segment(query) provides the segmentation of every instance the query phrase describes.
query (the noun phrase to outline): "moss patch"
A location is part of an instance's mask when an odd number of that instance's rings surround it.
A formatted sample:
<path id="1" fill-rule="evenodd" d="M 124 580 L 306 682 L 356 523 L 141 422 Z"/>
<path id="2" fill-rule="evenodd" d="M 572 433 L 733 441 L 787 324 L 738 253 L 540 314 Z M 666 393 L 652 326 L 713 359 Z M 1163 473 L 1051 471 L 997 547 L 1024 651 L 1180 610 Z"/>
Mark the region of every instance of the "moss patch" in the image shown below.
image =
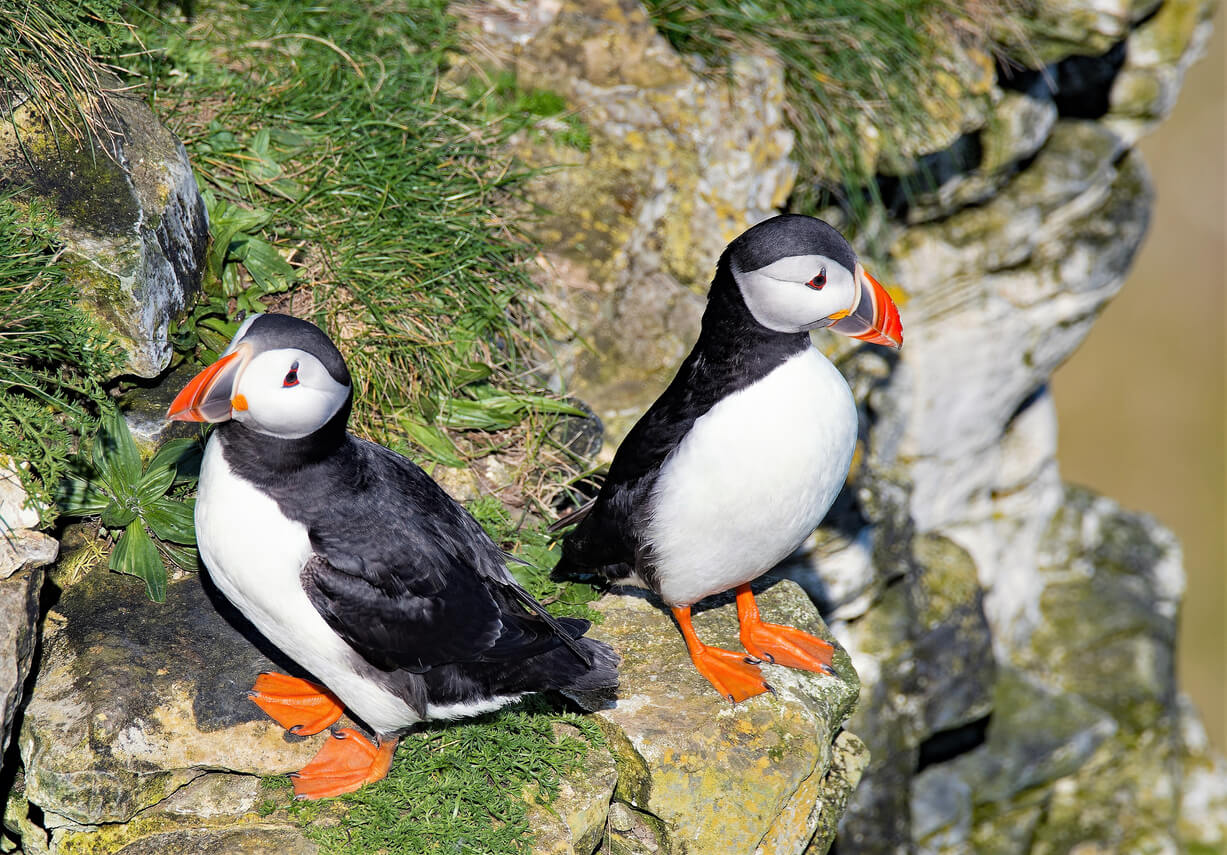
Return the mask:
<path id="1" fill-rule="evenodd" d="M 481 853 L 485 855 L 532 852 L 532 837 L 527 819 L 528 803 L 521 795 L 529 788 L 535 802 L 548 804 L 557 796 L 563 775 L 581 769 L 586 752 L 604 741 L 596 724 L 575 714 L 559 713 L 538 697 L 506 711 L 469 722 L 435 725 L 405 737 L 386 779 L 333 802 L 295 802 L 289 809 L 324 853 Z M 338 810 L 344 813 L 344 823 L 338 826 L 327 819 Z M 554 728 L 560 721 L 575 728 Z"/>

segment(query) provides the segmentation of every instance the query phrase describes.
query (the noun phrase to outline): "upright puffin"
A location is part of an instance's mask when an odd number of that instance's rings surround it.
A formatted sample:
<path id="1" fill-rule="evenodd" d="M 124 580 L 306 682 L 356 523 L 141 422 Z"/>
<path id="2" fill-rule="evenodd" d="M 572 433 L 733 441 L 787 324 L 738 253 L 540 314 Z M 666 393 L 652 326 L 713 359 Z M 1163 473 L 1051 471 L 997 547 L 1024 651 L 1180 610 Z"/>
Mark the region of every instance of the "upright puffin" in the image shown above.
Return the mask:
<path id="1" fill-rule="evenodd" d="M 187 384 L 171 405 L 168 419 L 220 423 L 208 440 L 201 469 L 195 519 L 200 554 L 218 588 L 271 641 L 324 685 L 281 674 L 261 674 L 249 695 L 278 723 L 298 734 L 314 734 L 334 724 L 346 707 L 374 731 L 374 744 L 353 728 L 337 730 L 311 762 L 292 777 L 298 798 L 321 798 L 351 791 L 387 775 L 400 734 L 422 720 L 467 717 L 496 709 L 528 693 L 554 689 L 574 696 L 605 692 L 616 685 L 617 655 L 605 644 L 583 637 L 588 621 L 551 617 L 508 573 L 505 555 L 478 523 L 413 462 L 381 446 L 352 436 L 346 429 L 353 397 L 350 375 L 340 352 L 320 328 L 285 315 L 263 314 L 247 319 L 221 357 Z"/>
<path id="2" fill-rule="evenodd" d="M 557 530 L 576 522 L 563 541 L 563 554 L 555 573 L 564 576 L 584 569 L 616 582 L 647 586 L 671 607 L 695 666 L 720 694 L 735 703 L 768 690 L 758 665 L 743 654 L 703 645 L 691 625 L 690 607 L 709 595 L 735 588 L 742 644 L 753 659 L 814 671 L 829 670 L 832 646 L 795 628 L 762 622 L 749 583 L 787 556 L 816 528 L 838 494 L 849 469 L 858 432 L 857 408 L 846 380 L 811 342 L 809 331 L 823 327 L 865 341 L 897 348 L 903 343 L 898 310 L 885 290 L 866 272 L 843 236 L 829 224 L 807 216 L 781 215 L 757 224 L 732 241 L 719 259 L 697 341 L 672 382 L 624 438 L 596 498 L 554 525 Z"/>

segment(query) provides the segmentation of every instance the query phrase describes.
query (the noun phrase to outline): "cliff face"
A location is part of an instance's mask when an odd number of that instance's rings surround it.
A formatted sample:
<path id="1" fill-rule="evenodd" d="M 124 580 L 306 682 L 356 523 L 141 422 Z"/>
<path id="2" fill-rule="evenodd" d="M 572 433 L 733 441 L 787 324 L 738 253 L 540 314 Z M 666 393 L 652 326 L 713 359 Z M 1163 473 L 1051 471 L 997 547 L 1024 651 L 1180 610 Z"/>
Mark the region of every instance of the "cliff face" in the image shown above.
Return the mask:
<path id="1" fill-rule="evenodd" d="M 1008 75 L 985 54 L 956 49 L 927 133 L 861 152 L 886 189 L 911 184 L 862 235 L 879 250 L 872 269 L 898 299 L 908 340 L 898 355 L 817 334 L 816 340 L 850 380 L 861 408 L 861 438 L 850 483 L 823 527 L 775 573 L 798 584 L 769 584 L 764 603 L 842 644 L 833 678 L 778 670 L 778 692 L 729 709 L 690 671 L 667 615 L 645 598 L 612 594 L 596 604 L 607 620 L 593 631 L 618 646 L 626 661 L 619 705 L 596 714 L 606 740 L 552 805 L 534 805 L 535 851 L 824 853 L 838 833 L 839 852 L 1028 853 L 1221 851 L 1227 844 L 1227 772 L 1176 689 L 1172 660 L 1183 579 L 1178 543 L 1154 521 L 1061 482 L 1049 379 L 1117 291 L 1145 229 L 1152 193 L 1134 142 L 1168 111 L 1208 32 L 1204 0 L 1039 3 L 1015 30 L 1026 41 Z M 474 63 L 514 71 L 520 85 L 561 94 L 584 134 L 555 116 L 522 130 L 510 143 L 522 163 L 543 170 L 527 187 L 542 255 L 536 261 L 556 348 L 540 370 L 601 413 L 611 448 L 666 383 L 695 337 L 714 260 L 729 239 L 788 203 L 798 177 L 784 70 L 773 56 L 743 56 L 715 75 L 673 50 L 634 0 L 457 3 Z M 0 539 L 0 586 L 15 628 L 0 677 L 5 729 L 18 720 L 21 769 L 9 790 L 3 825 L 27 852 L 314 851 L 279 792 L 254 780 L 300 766 L 318 745 L 286 738 L 243 698 L 254 672 L 272 664 L 191 578 L 172 583 L 165 608 L 107 578 L 95 557 L 74 546 L 52 574 L 92 567 L 45 619 L 36 679 L 29 684 L 43 566 L 55 558 L 55 541 L 25 529 Z M 716 643 L 733 641 L 733 619 L 728 599 L 697 618 Z M 129 368 L 156 373 L 167 351 L 161 320 Z"/>
<path id="2" fill-rule="evenodd" d="M 1134 143 L 1171 109 L 1186 69 L 1208 39 L 1210 3 L 1045 3 L 1021 24 L 1020 70 L 959 74 L 955 113 L 935 117 L 930 137 L 908 140 L 904 159 L 879 157 L 886 189 L 924 171 L 933 181 L 899 199 L 871 231 L 886 255 L 872 270 L 899 298 L 907 344 L 897 356 L 816 335 L 816 343 L 836 359 L 862 402 L 862 448 L 847 491 L 822 529 L 778 572 L 805 586 L 850 652 L 864 688 L 848 729 L 866 741 L 873 758 L 840 826 L 840 852 L 1048 852 L 1090 844 L 1097 851 L 1172 852 L 1227 842 L 1227 807 L 1197 724 L 1176 689 L 1172 653 L 1183 580 L 1179 546 L 1157 522 L 1062 483 L 1056 461 L 1056 421 L 1047 383 L 1118 289 L 1145 231 L 1153 191 Z M 516 150 L 529 164 L 572 163 L 536 182 L 533 199 L 543 206 L 541 280 L 561 320 L 556 377 L 598 410 L 615 442 L 661 389 L 694 337 L 707 281 L 719 251 L 740 229 L 771 214 L 792 191 L 787 98 L 778 61 L 757 56 L 734 63 L 729 79 L 708 77 L 674 54 L 634 2 L 458 5 L 482 54 L 515 71 L 521 84 L 559 91 L 590 129 L 591 145 L 582 151 L 524 133 Z"/>

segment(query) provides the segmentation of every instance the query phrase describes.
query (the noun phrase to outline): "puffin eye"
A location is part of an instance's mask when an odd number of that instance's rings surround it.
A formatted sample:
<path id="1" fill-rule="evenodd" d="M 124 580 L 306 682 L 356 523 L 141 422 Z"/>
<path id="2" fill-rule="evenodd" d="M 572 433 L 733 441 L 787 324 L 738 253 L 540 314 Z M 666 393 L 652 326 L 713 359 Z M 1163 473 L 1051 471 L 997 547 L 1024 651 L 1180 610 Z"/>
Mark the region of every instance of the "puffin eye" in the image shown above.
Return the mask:
<path id="1" fill-rule="evenodd" d="M 299 384 L 298 374 L 299 362 L 295 361 L 285 376 L 283 382 L 283 388 L 287 388 L 295 386 Z"/>
<path id="2" fill-rule="evenodd" d="M 820 269 L 818 274 L 816 275 L 806 283 L 807 287 L 816 290 L 820 290 L 825 286 L 827 278 L 826 275 L 825 267 Z"/>

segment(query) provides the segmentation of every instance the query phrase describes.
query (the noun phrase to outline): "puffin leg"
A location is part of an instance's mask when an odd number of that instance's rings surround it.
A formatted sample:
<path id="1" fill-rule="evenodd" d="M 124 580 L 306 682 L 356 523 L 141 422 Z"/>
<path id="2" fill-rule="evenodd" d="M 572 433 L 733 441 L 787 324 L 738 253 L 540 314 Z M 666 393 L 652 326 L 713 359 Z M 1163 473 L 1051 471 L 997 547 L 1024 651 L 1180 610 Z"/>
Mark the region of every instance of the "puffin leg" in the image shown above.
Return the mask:
<path id="1" fill-rule="evenodd" d="M 343 707 L 337 698 L 326 688 L 313 682 L 283 674 L 270 672 L 261 672 L 247 696 L 273 719 L 295 735 L 309 735 L 318 733 L 334 724 L 342 715 Z"/>
<path id="2" fill-rule="evenodd" d="M 747 661 L 743 654 L 704 645 L 698 638 L 692 626 L 689 607 L 671 609 L 686 642 L 692 661 L 696 668 L 722 696 L 735 703 L 772 689 L 763 679 L 760 669 Z"/>
<path id="3" fill-rule="evenodd" d="M 386 776 L 390 768 L 399 738 L 379 738 L 378 744 L 373 743 L 355 729 L 343 728 L 334 732 L 314 758 L 299 771 L 291 774 L 297 799 L 320 799 L 355 791 L 365 784 L 380 780 Z"/>
<path id="4" fill-rule="evenodd" d="M 787 626 L 763 622 L 749 584 L 738 586 L 736 595 L 740 628 L 740 640 L 747 651 L 755 658 L 785 666 L 823 673 L 834 674 L 831 663 L 834 648 L 831 644 L 806 632 Z"/>

